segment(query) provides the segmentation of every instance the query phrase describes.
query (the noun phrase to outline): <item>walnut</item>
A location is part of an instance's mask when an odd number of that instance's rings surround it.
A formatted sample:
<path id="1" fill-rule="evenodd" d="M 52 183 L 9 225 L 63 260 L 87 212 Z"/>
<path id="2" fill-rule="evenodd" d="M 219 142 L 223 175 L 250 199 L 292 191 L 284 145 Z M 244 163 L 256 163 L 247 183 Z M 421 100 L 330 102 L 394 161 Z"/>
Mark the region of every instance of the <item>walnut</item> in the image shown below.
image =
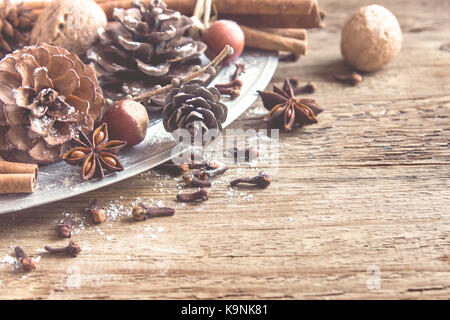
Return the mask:
<path id="1" fill-rule="evenodd" d="M 387 9 L 379 5 L 370 5 L 361 8 L 347 21 L 342 30 L 341 45 L 341 51 L 344 58 L 351 65 L 360 70 L 369 72 L 378 70 L 382 67 L 387 64 L 400 52 L 402 41 L 402 33 L 398 22 L 395 16 Z"/>
<path id="2" fill-rule="evenodd" d="M 31 33 L 31 44 L 49 43 L 66 49 L 78 55 L 82 56 L 94 42 L 97 36 L 97 29 L 101 27 L 105 27 L 107 23 L 106 15 L 99 5 L 93 0 L 74 1 L 72 0 L 55 0 L 46 6 L 43 12 L 39 17 Z"/>

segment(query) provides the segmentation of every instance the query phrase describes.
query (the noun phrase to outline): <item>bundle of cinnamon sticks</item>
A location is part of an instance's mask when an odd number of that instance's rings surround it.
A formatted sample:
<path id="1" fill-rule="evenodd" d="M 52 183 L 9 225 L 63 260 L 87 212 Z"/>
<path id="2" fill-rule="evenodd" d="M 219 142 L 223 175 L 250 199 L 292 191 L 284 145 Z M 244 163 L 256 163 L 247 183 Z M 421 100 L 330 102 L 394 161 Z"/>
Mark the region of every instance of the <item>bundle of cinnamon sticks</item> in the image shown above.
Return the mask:
<path id="1" fill-rule="evenodd" d="M 305 55 L 307 47 L 307 34 L 305 28 L 318 28 L 324 25 L 324 13 L 320 11 L 316 0 L 217 0 L 213 2 L 220 19 L 227 19 L 235 21 L 240 24 L 245 34 L 246 46 L 263 49 L 290 52 L 299 55 Z M 95 0 L 105 12 L 109 20 L 112 20 L 113 8 L 130 8 L 133 0 Z M 164 0 L 170 8 L 192 16 L 197 0 Z M 34 1 L 25 4 L 38 14 L 45 8 L 45 1 Z"/>
<path id="2" fill-rule="evenodd" d="M 19 193 L 30 193 L 34 192 L 37 184 L 38 172 L 38 166 L 34 164 L 30 164 L 10 162 L 0 160 L 0 194 Z"/>

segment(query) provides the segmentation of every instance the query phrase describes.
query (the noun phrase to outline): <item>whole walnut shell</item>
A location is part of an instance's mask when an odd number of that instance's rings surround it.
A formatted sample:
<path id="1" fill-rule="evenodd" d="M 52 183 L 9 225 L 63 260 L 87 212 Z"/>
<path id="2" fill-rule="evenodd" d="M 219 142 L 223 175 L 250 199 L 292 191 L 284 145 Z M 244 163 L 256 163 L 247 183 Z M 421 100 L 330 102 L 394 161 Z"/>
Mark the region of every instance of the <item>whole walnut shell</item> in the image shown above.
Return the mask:
<path id="1" fill-rule="evenodd" d="M 105 27 L 107 23 L 106 15 L 99 5 L 93 0 L 74 1 L 72 0 L 55 0 L 47 5 L 32 29 L 30 42 L 33 44 L 47 43 L 64 48 L 78 55 L 82 56 L 93 43 L 97 35 L 97 29 L 101 27 Z"/>
<path id="2" fill-rule="evenodd" d="M 341 51 L 344 58 L 347 62 L 359 70 L 369 72 L 376 71 L 388 63 L 400 52 L 402 41 L 402 33 L 398 22 L 395 16 L 387 9 L 379 5 L 370 5 L 361 8 L 347 21 L 342 30 L 341 45 Z"/>

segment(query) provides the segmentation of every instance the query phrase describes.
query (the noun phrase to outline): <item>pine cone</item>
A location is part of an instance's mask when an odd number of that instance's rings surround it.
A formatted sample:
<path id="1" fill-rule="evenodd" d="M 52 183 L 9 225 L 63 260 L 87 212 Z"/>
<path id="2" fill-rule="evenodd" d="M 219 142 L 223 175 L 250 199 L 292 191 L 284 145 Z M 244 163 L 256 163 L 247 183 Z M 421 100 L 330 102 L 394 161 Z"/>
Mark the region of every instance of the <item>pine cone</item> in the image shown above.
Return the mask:
<path id="1" fill-rule="evenodd" d="M 192 137 L 196 136 L 196 133 L 202 130 L 202 136 L 208 129 L 214 129 L 222 131 L 222 123 L 227 119 L 227 108 L 224 104 L 220 102 L 221 95 L 217 88 L 214 87 L 206 88 L 197 82 L 191 82 L 184 85 L 179 88 L 175 88 L 170 91 L 166 99 L 166 105 L 162 113 L 164 127 L 168 132 L 172 132 L 179 128 L 185 129 L 189 131 Z"/>
<path id="2" fill-rule="evenodd" d="M 165 84 L 175 77 L 182 78 L 192 73 L 195 66 L 201 64 L 199 58 L 206 49 L 206 45 L 200 41 L 196 41 L 183 35 L 193 24 L 192 20 L 176 11 L 167 9 L 165 3 L 160 0 L 153 0 L 146 2 L 134 1 L 131 9 L 114 9 L 114 17 L 116 21 L 110 23 L 106 29 L 99 29 L 99 40 L 87 53 L 88 59 L 94 63 L 99 74 L 101 83 L 107 97 L 117 101 L 125 95 L 137 96 L 157 85 Z M 144 101 L 147 106 L 160 105 L 159 113 L 162 109 L 162 103 L 166 97 L 159 97 L 153 101 Z"/>
<path id="3" fill-rule="evenodd" d="M 0 5 L 0 59 L 4 57 L 7 54 L 26 45 L 28 42 L 29 33 L 36 19 L 36 15 L 34 15 L 32 11 L 22 4 L 11 4 L 10 0 L 4 0 Z"/>
<path id="4" fill-rule="evenodd" d="M 94 122 L 100 115 L 104 106 L 104 99 L 94 71 L 91 67 L 83 64 L 77 56 L 62 48 L 43 44 L 39 46 L 26 47 L 6 56 L 0 63 L 0 149 L 1 155 L 9 160 L 42 164 L 58 161 L 63 150 L 63 145 L 78 134 L 79 130 L 83 130 L 87 134 L 93 130 Z"/>

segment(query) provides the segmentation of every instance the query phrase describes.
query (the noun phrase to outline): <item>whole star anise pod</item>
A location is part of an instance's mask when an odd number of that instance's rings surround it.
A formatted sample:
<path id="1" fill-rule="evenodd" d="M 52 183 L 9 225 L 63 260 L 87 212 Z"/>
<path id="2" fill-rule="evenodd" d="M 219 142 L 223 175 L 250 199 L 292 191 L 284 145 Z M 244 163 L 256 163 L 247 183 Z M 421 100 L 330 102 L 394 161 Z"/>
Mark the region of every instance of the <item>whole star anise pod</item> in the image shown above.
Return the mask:
<path id="1" fill-rule="evenodd" d="M 123 167 L 118 158 L 114 155 L 118 152 L 126 145 L 126 142 L 116 140 L 108 141 L 108 135 L 107 124 L 104 123 L 94 131 L 90 140 L 81 130 L 80 133 L 80 139 L 74 138 L 73 140 L 77 146 L 67 152 L 63 155 L 63 160 L 72 165 L 81 165 L 83 169 L 81 173 L 83 180 L 88 180 L 94 177 L 104 178 L 104 169 L 114 172 L 122 171 Z"/>
<path id="2" fill-rule="evenodd" d="M 288 77 L 284 82 L 283 89 L 281 89 L 275 85 L 273 85 L 273 92 L 267 91 L 257 91 L 262 99 L 265 108 L 270 111 L 265 117 L 264 121 L 268 122 L 273 126 L 281 129 L 287 132 L 291 131 L 295 124 L 301 126 L 318 122 L 316 115 L 317 115 L 324 110 L 313 99 L 295 98 L 295 90 L 299 83 L 298 81 L 292 81 Z"/>

